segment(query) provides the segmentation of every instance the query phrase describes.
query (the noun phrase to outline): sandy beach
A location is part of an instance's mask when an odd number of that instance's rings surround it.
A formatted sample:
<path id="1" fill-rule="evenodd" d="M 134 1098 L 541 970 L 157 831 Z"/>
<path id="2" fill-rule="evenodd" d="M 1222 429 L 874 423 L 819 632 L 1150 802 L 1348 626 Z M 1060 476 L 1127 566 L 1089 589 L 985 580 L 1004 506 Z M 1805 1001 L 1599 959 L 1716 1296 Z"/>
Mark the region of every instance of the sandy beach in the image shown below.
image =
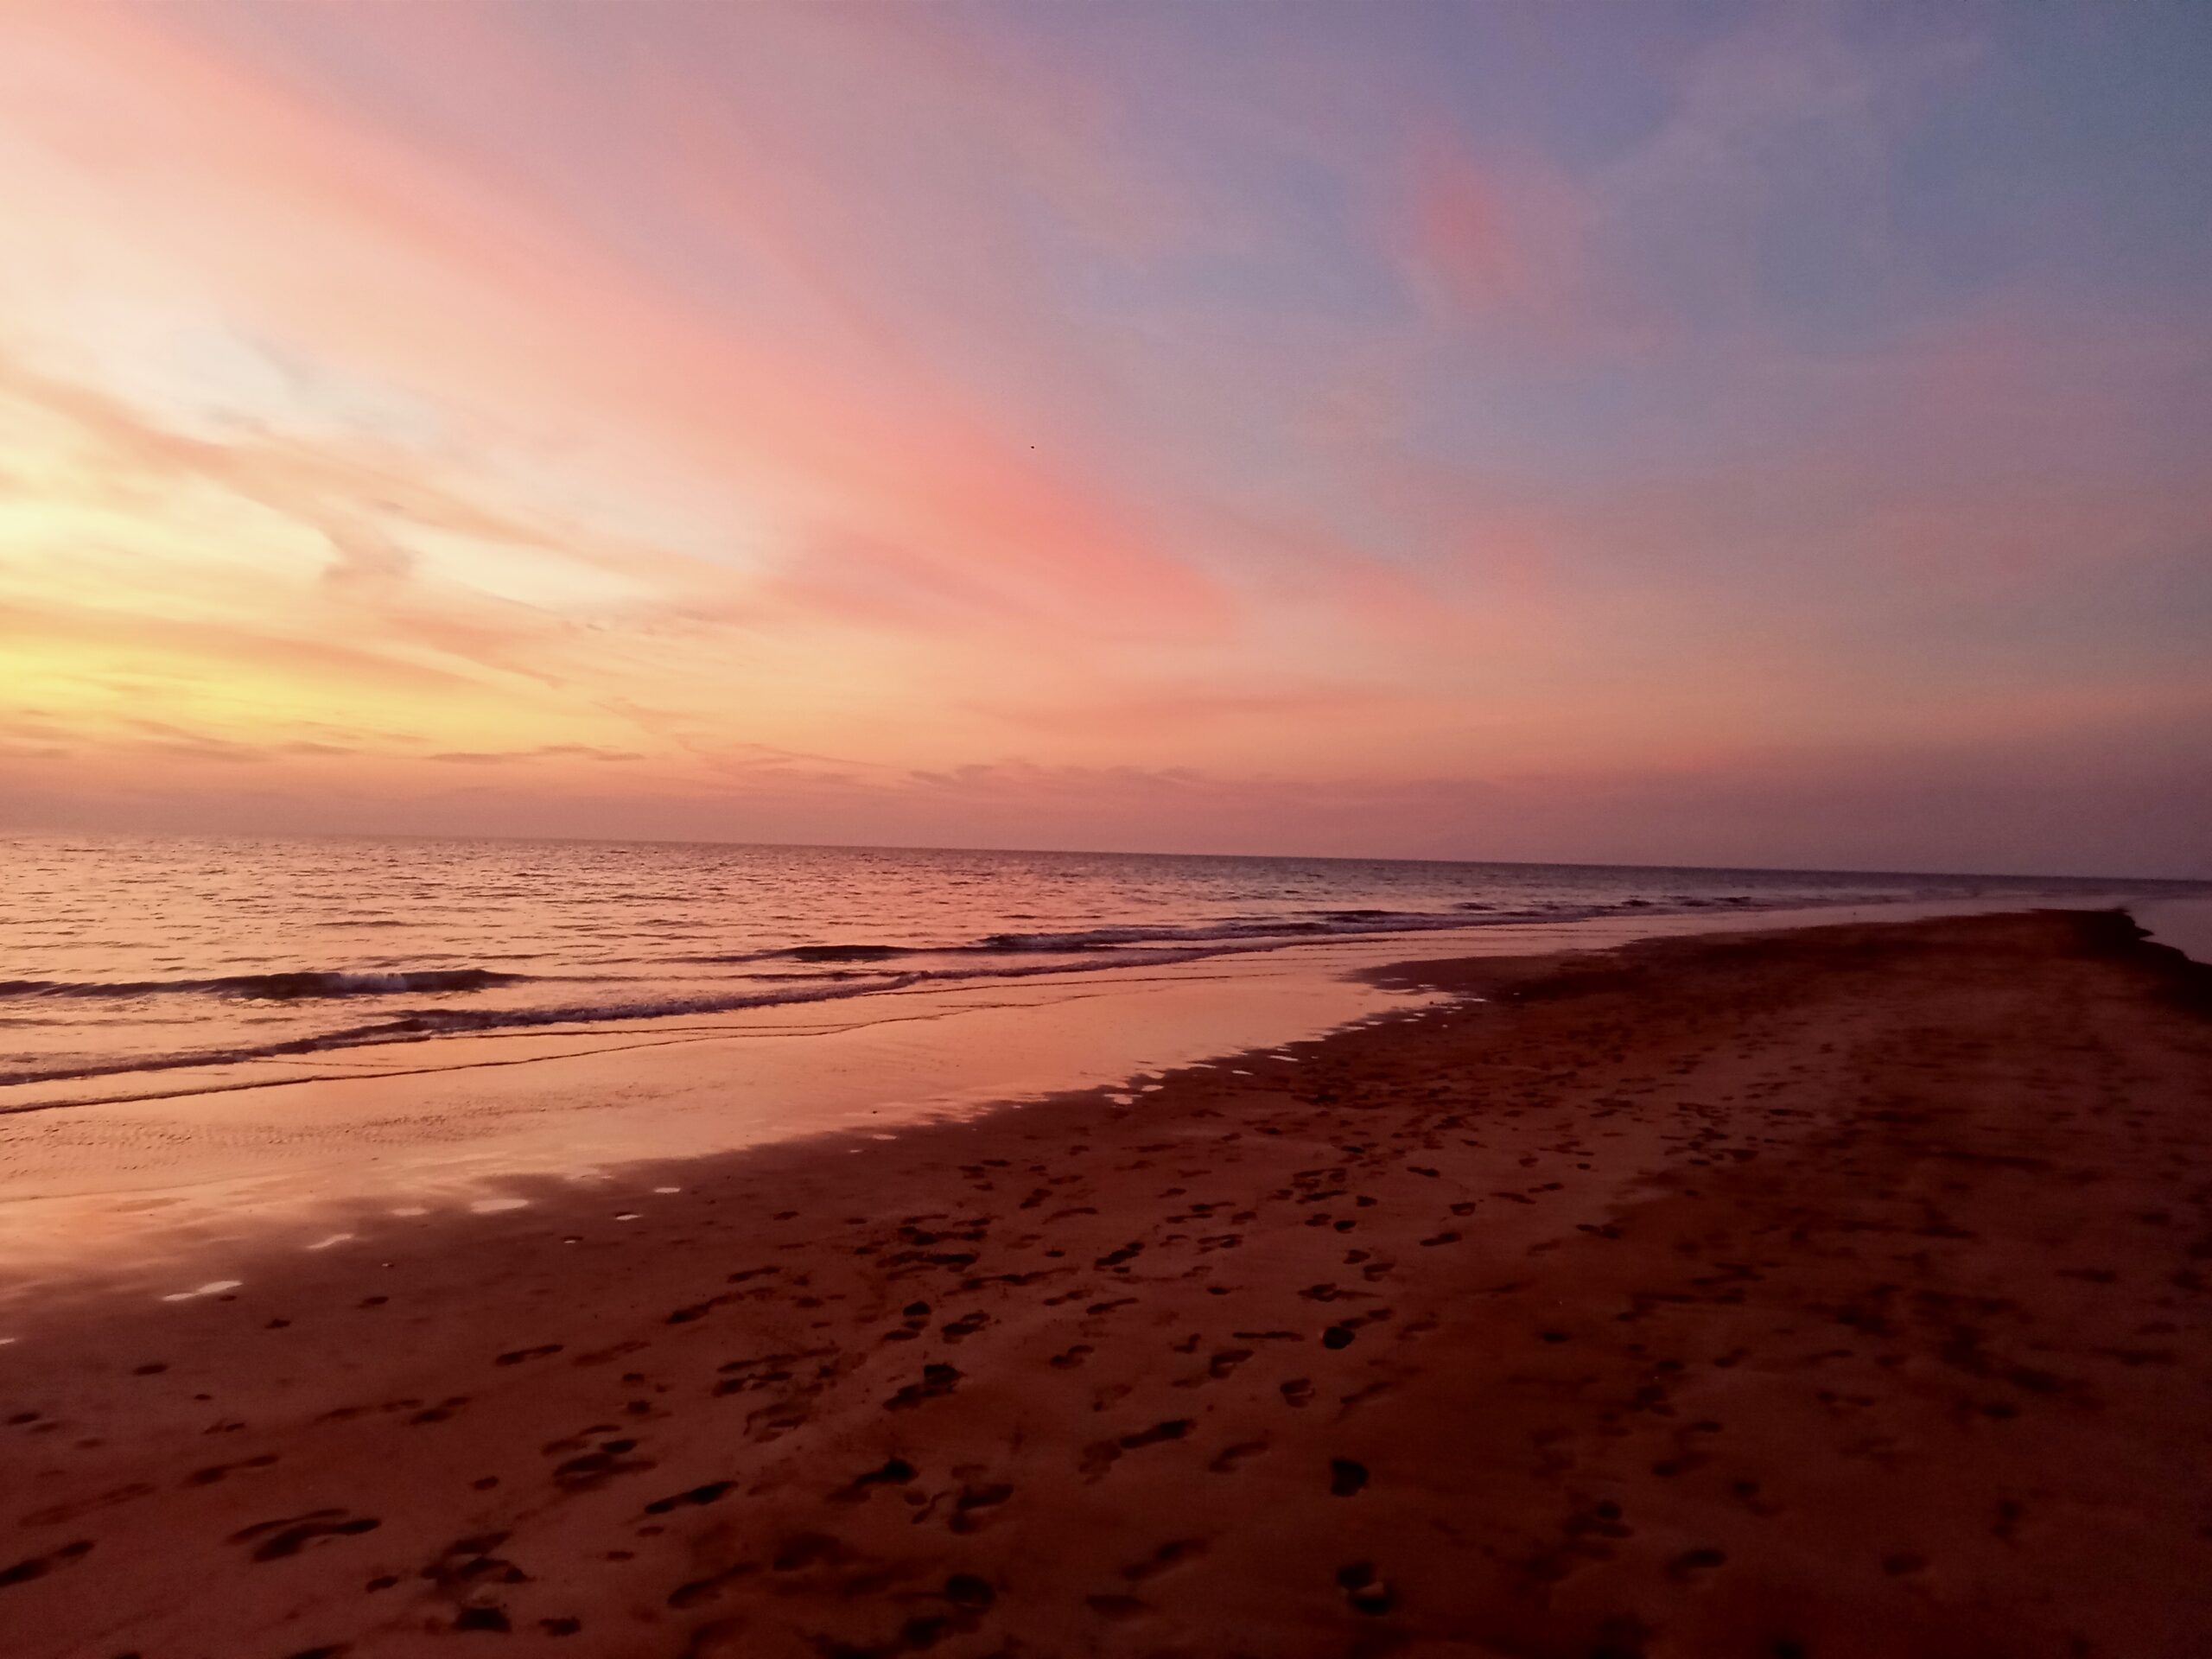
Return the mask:
<path id="1" fill-rule="evenodd" d="M 1648 943 L 1600 955 L 1402 965 L 1382 977 L 1454 999 L 1314 1041 L 878 1140 L 855 1133 L 639 1169 L 591 1192 L 550 1185 L 527 1210 L 384 1224 L 370 1248 L 294 1253 L 180 1300 L 60 1291 L 15 1310 L 0 1366 L 0 1645 L 12 1659 L 331 1659 L 472 1649 L 616 1656 L 1116 1655 L 2177 1656 L 2200 1653 L 2212 1611 L 2207 1198 L 2212 1191 L 2212 977 L 2110 913 L 2047 912 Z"/>
<path id="2" fill-rule="evenodd" d="M 0 1659 L 2212 1659 L 2212 0 L 1913 6 L 1884 0 L 1308 2 L 0 0 Z"/>

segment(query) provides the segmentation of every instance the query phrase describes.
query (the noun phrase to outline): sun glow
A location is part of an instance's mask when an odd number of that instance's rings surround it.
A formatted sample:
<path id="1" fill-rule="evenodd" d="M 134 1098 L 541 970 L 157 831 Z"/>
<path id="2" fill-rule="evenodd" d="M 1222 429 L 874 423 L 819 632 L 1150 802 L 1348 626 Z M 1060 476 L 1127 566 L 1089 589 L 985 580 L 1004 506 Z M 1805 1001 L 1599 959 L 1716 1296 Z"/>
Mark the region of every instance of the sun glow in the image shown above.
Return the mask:
<path id="1" fill-rule="evenodd" d="M 1188 22 L 1153 17 L 1100 55 L 1095 19 L 757 7 L 739 32 L 706 7 L 517 11 L 238 5 L 18 10 L 0 26 L 0 797 L 22 822 L 344 827 L 373 802 L 379 827 L 1707 859 L 1890 860 L 1897 813 L 1954 779 L 1927 861 L 1977 862 L 2028 791 L 2073 791 L 2037 861 L 2170 868 L 2178 848 L 2143 831 L 2212 715 L 2200 561 L 2212 499 L 2186 435 L 2205 424 L 2202 261 L 2166 234 L 2177 175 L 2115 150 L 2104 194 L 2012 219 L 1928 136 L 1936 111 L 1983 136 L 2014 130 L 2002 86 L 1937 34 L 1843 38 L 1813 24 L 1649 29 L 1644 77 L 1600 66 L 1529 106 L 1507 42 L 1450 84 L 1415 24 L 1248 64 Z M 1848 64 L 1872 94 L 1807 99 L 1808 64 Z M 1934 223 L 1986 250 L 1986 275 L 1943 252 Z M 1803 190 L 1799 163 L 1850 188 Z"/>

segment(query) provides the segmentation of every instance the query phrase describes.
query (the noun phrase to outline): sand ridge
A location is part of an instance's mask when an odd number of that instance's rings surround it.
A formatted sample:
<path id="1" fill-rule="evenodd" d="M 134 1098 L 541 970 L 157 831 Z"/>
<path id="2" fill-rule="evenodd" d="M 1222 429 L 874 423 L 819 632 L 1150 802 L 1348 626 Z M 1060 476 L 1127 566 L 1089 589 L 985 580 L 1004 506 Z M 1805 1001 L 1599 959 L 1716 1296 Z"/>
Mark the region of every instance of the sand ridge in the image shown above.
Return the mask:
<path id="1" fill-rule="evenodd" d="M 1397 976 L 1485 1000 L 981 1121 L 672 1165 L 622 1188 L 466 1219 L 361 1222 L 360 1236 L 169 1307 L 56 1302 L 16 1320 L 0 1382 L 0 1649 L 11 1655 L 313 1659 L 462 1650 L 620 1655 L 2039 1655 L 2196 1653 L 2212 1604 L 2206 1199 L 2212 1197 L 2212 1038 L 2201 975 L 2112 915 L 2036 914 L 1648 944 L 1597 957 L 1406 966 Z"/>

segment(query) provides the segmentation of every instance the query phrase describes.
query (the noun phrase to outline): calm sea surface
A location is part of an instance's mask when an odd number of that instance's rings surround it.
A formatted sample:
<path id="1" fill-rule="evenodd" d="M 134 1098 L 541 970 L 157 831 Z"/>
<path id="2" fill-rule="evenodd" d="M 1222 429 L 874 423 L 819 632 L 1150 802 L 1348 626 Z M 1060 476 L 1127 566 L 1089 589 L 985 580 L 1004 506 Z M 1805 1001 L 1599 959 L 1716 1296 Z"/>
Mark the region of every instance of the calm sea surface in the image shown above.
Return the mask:
<path id="1" fill-rule="evenodd" d="M 930 982 L 1029 976 L 1272 949 L 1329 937 L 1395 935 L 1620 914 L 1750 911 L 1889 900 L 2176 893 L 2178 884 L 1850 874 L 1279 859 L 512 841 L 140 839 L 0 837 L 0 1084 L 404 1042 L 449 1033 L 710 1013 L 777 1002 L 853 998 Z"/>

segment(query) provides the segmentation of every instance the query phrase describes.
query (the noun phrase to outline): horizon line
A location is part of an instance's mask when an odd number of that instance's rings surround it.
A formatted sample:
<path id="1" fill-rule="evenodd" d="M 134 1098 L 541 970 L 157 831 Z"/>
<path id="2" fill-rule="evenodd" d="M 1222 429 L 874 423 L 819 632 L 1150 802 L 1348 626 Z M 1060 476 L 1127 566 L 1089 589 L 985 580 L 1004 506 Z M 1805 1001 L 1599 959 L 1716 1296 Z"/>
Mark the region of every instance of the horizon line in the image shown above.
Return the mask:
<path id="1" fill-rule="evenodd" d="M 817 851 L 958 854 L 1014 856 L 1210 860 L 1296 863 L 1338 863 L 1471 866 L 1510 868 L 1681 872 L 1699 874 L 1932 878 L 1949 880 L 2105 882 L 2212 888 L 2212 876 L 2128 875 L 2108 873 L 1916 869 L 1883 868 L 1433 857 L 1344 854 L 1235 853 L 1103 848 L 1064 848 L 723 839 L 683 836 L 480 834 L 398 830 L 294 830 L 257 832 L 184 830 L 74 829 L 0 826 L 0 840 L 37 837 L 156 841 L 408 841 L 617 846 L 701 847 Z"/>

